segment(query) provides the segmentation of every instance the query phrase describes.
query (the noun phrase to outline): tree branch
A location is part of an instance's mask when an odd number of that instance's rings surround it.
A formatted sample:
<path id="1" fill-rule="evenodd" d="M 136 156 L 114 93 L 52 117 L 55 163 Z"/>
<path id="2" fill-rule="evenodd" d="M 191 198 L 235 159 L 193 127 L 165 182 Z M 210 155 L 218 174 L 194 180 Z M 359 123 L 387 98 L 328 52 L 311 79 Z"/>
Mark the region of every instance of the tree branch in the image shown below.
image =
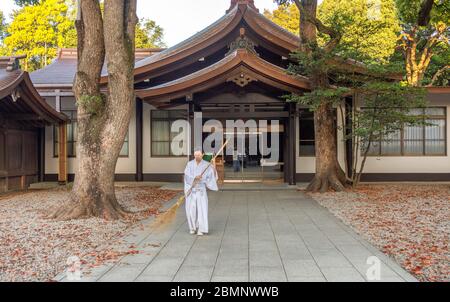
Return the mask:
<path id="1" fill-rule="evenodd" d="M 330 27 L 324 25 L 316 16 L 311 14 L 311 12 L 306 9 L 302 3 L 307 1 L 303 0 L 302 2 L 299 0 L 294 0 L 294 1 L 305 21 L 306 21 L 313 25 L 320 33 L 328 35 L 330 37 L 330 41 L 324 46 L 325 53 L 329 53 L 335 49 L 339 43 L 342 38 L 342 34 Z M 317 1 L 315 1 L 315 9 L 317 6 Z"/>
<path id="2" fill-rule="evenodd" d="M 99 91 L 97 84 L 100 78 L 105 56 L 105 48 L 103 36 L 103 21 L 99 2 L 95 0 L 79 0 L 79 9 L 76 25 L 78 37 L 78 44 L 77 48 L 78 62 L 77 74 L 74 87 L 75 92 L 78 97 L 82 95 L 97 95 Z"/>
<path id="3" fill-rule="evenodd" d="M 447 65 L 443 67 L 436 72 L 432 78 L 431 83 L 430 82 L 429 86 L 433 86 L 442 74 L 448 69 L 450 70 L 450 65 Z"/>
<path id="4" fill-rule="evenodd" d="M 421 26 L 427 26 L 429 23 L 431 19 L 431 11 L 433 7 L 434 3 L 434 0 L 424 0 L 421 6 L 421 8 L 419 12 L 418 21 L 418 25 Z"/>

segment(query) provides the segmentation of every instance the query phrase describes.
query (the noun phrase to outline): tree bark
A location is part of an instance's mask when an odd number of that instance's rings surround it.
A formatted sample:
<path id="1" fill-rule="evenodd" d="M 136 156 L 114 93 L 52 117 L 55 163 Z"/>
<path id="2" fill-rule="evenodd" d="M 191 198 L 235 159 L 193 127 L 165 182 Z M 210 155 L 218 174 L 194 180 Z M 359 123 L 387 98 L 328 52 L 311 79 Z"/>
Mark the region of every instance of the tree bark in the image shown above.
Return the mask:
<path id="1" fill-rule="evenodd" d="M 419 10 L 418 22 L 417 22 L 419 26 L 426 26 L 430 23 L 431 17 L 431 12 L 434 5 L 434 0 L 424 0 L 421 5 L 420 12 Z"/>
<path id="2" fill-rule="evenodd" d="M 317 0 L 295 0 L 297 7 L 302 7 L 306 13 L 301 13 L 300 16 L 300 27 L 299 25 L 300 31 L 299 33 L 300 37 L 300 44 L 302 51 L 308 52 L 309 48 L 308 43 L 317 43 L 317 31 L 316 27 L 312 22 L 308 22 L 307 15 L 316 16 L 317 8 Z"/>
<path id="3" fill-rule="evenodd" d="M 74 184 L 71 194 L 71 202 L 69 207 L 62 207 L 51 216 L 56 219 L 67 220 L 94 216 L 109 220 L 118 219 L 125 216 L 126 212 L 117 201 L 115 194 L 114 181 L 116 164 L 128 130 L 134 102 L 134 45 L 135 27 L 137 22 L 136 9 L 136 0 L 110 0 L 105 2 L 103 18 L 98 0 L 80 0 L 81 17 L 77 21 L 78 43 L 78 66 L 74 84 L 74 91 L 78 107 L 78 136 L 77 161 L 78 165 Z M 100 77 L 105 58 L 108 70 L 109 80 L 106 95 L 100 88 Z"/>
<path id="4" fill-rule="evenodd" d="M 316 169 L 314 178 L 307 188 L 307 191 L 316 192 L 320 191 L 322 193 L 327 192 L 330 188 L 336 191 L 341 191 L 345 189 L 346 178 L 345 174 L 338 162 L 337 153 L 336 126 L 334 120 L 335 116 L 334 109 L 331 104 L 326 103 L 322 103 L 316 111 L 314 115 L 316 148 Z"/>
<path id="5" fill-rule="evenodd" d="M 315 129 L 316 157 L 316 172 L 314 178 L 307 188 L 307 191 L 318 192 L 327 192 L 330 188 L 340 192 L 345 189 L 346 178 L 345 173 L 340 166 L 337 157 L 337 149 L 336 130 L 334 109 L 331 103 L 323 101 L 319 107 L 314 113 Z M 316 17 L 317 13 L 317 0 L 294 0 L 301 13 L 300 21 L 301 25 L 300 38 L 301 42 L 300 49 L 312 56 L 313 49 L 310 48 L 317 46 L 317 31 L 326 34 L 330 36 L 330 40 L 324 47 L 324 51 L 328 53 L 332 52 L 341 39 L 341 34 L 326 26 Z M 310 74 L 311 90 L 330 88 L 328 74 L 319 68 Z"/>
<path id="6" fill-rule="evenodd" d="M 421 37 L 416 26 L 412 28 L 409 32 L 406 32 L 401 35 L 402 41 L 402 48 L 404 53 L 406 69 L 406 73 L 408 84 L 414 87 L 418 87 L 422 86 L 423 79 L 434 54 L 434 49 L 440 40 L 447 41 L 444 36 L 444 34 L 447 29 L 446 25 L 439 25 L 436 29 L 434 33 L 426 37 Z M 420 45 L 424 45 L 421 48 Z"/>

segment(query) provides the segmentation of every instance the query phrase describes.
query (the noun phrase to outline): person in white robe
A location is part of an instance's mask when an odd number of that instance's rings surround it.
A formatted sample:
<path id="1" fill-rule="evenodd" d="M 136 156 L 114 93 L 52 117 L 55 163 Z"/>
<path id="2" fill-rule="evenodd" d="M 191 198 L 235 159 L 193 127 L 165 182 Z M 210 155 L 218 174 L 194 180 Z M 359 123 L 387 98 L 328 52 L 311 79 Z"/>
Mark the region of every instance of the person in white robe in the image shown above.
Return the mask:
<path id="1" fill-rule="evenodd" d="M 203 160 L 203 155 L 202 151 L 197 149 L 194 154 L 195 159 L 189 162 L 186 167 L 184 174 L 184 189 L 186 196 L 186 203 L 185 205 L 187 218 L 189 229 L 191 234 L 196 234 L 201 236 L 209 232 L 208 219 L 208 202 L 207 189 L 218 191 L 217 181 L 218 179 L 218 175 L 215 168 L 215 164 L 210 165 L 207 161 Z M 202 176 L 202 174 L 205 169 L 207 170 Z M 192 189 L 190 188 L 194 185 Z"/>

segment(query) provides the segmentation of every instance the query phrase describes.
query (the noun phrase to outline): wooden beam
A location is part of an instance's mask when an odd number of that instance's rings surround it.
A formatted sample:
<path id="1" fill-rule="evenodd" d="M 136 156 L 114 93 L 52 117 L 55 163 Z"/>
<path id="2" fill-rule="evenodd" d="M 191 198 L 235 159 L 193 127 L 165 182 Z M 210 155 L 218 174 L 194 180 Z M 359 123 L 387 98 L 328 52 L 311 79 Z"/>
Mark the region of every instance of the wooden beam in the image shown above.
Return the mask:
<path id="1" fill-rule="evenodd" d="M 288 132 L 286 131 L 283 137 L 283 143 L 282 141 L 283 147 L 282 146 L 283 154 L 283 159 L 284 165 L 282 166 L 283 170 L 284 180 L 285 183 L 289 183 L 289 171 L 290 167 L 289 160 L 289 155 L 288 148 L 289 150 L 289 145 L 288 140 L 289 142 Z M 288 130 L 289 128 L 289 120 L 287 119 L 283 119 L 282 122 L 284 128 Z"/>
<path id="2" fill-rule="evenodd" d="M 57 112 L 61 112 L 61 92 L 58 88 L 56 91 L 55 89 L 55 104 L 56 110 Z"/>
<path id="3" fill-rule="evenodd" d="M 264 119 L 273 118 L 277 119 L 281 118 L 285 118 L 289 117 L 289 112 L 277 111 L 273 112 L 202 112 L 202 114 L 203 118 L 214 119 L 222 119 L 220 118 L 228 119 L 226 118 L 233 119 L 238 119 L 259 118 Z"/>
<path id="4" fill-rule="evenodd" d="M 189 148 L 188 153 L 189 151 L 189 159 L 192 160 L 194 159 L 194 155 L 193 157 L 194 151 L 194 147 L 195 149 L 194 142 L 195 137 L 194 130 L 194 123 L 195 109 L 195 105 L 192 101 L 188 103 L 188 111 L 187 109 L 188 117 L 188 122 L 190 126 L 190 133 Z"/>
<path id="5" fill-rule="evenodd" d="M 36 114 L 16 113 L 18 114 L 8 114 L 8 119 L 18 121 L 28 121 L 26 120 L 33 121 L 38 121 L 43 120 L 43 117 Z"/>
<path id="6" fill-rule="evenodd" d="M 345 141 L 345 149 L 347 160 L 347 164 L 346 168 L 348 177 L 352 177 L 353 170 L 352 172 L 353 162 L 353 141 L 352 137 L 353 129 L 353 105 L 354 107 L 353 97 L 349 97 L 345 99 L 345 121 L 342 121 L 346 124 L 344 125 L 345 129 L 345 132 L 346 136 L 351 138 Z"/>
<path id="7" fill-rule="evenodd" d="M 143 103 L 142 99 L 138 98 L 136 98 L 136 181 L 141 182 L 143 181 Z"/>
<path id="8" fill-rule="evenodd" d="M 61 123 L 58 128 L 59 138 L 59 145 L 58 143 L 59 151 L 59 165 L 58 182 L 62 185 L 68 184 L 67 183 L 68 179 L 67 162 L 67 124 L 65 123 Z"/>
<path id="9" fill-rule="evenodd" d="M 296 133 L 296 103 L 289 102 L 288 105 L 289 110 L 289 114 L 288 143 L 288 151 L 289 161 L 288 163 L 290 168 L 288 177 L 289 185 L 296 185 L 296 148 L 297 144 Z"/>
<path id="10" fill-rule="evenodd" d="M 63 97 L 73 97 L 74 95 L 74 93 L 72 92 L 40 92 L 39 94 L 43 97 L 54 97 L 58 96 Z"/>
<path id="11" fill-rule="evenodd" d="M 38 142 L 39 142 L 38 147 L 38 178 L 39 182 L 43 182 L 45 177 L 45 127 L 43 127 L 39 129 L 39 133 Z"/>

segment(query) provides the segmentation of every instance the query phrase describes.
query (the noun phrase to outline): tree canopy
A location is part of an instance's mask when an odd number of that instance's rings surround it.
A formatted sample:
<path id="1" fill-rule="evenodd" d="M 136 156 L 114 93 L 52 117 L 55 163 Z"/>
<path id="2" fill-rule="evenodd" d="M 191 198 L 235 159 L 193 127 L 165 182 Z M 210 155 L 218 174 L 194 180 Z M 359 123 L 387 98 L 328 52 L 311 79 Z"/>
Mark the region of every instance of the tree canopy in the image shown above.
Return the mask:
<path id="1" fill-rule="evenodd" d="M 409 84 L 414 86 L 429 85 L 448 85 L 450 55 L 449 43 L 450 35 L 449 23 L 450 19 L 450 1 L 437 1 L 431 2 L 427 0 L 396 0 L 395 2 L 398 8 L 398 13 L 402 27 L 399 45 L 403 55 L 406 69 L 407 80 Z"/>
<path id="2" fill-rule="evenodd" d="M 345 55 L 364 62 L 379 62 L 386 63 L 395 51 L 400 26 L 393 0 L 380 0 L 376 1 L 360 0 L 324 0 L 322 4 L 319 6 L 318 17 L 325 25 L 330 26 L 338 30 L 342 33 L 342 37 L 339 50 Z"/>
<path id="3" fill-rule="evenodd" d="M 2 11 L 0 9 L 0 43 L 2 42 L 6 34 L 6 23 L 4 15 Z"/>
<path id="4" fill-rule="evenodd" d="M 398 9 L 400 20 L 405 24 L 418 24 L 419 17 L 423 3 L 428 1 L 420 0 L 395 0 L 396 5 Z M 433 5 L 429 13 L 429 22 L 432 23 L 443 22 L 448 23 L 450 19 L 450 1 L 433 0 Z"/>
<path id="5" fill-rule="evenodd" d="M 7 36 L 4 41 L 6 47 L 11 54 L 27 54 L 25 68 L 31 71 L 42 67 L 49 63 L 56 55 L 58 47 L 76 47 L 76 32 L 74 26 L 74 20 L 69 18 L 70 13 L 69 8 L 64 0 L 46 0 L 34 5 L 27 5 L 14 13 L 13 20 L 7 29 Z"/>
<path id="6" fill-rule="evenodd" d="M 20 0 L 15 3 L 22 7 L 14 12 L 12 21 L 9 25 L 4 22 L 3 15 L 0 10 L 0 55 L 26 54 L 27 58 L 23 65 L 26 70 L 31 71 L 41 68 L 50 63 L 55 58 L 58 48 L 71 48 L 77 46 L 77 35 L 75 27 L 76 7 L 76 1 L 72 0 Z M 164 35 L 164 30 L 152 20 L 142 18 L 136 27 L 136 48 L 147 48 L 166 47 L 163 41 Z"/>
<path id="7" fill-rule="evenodd" d="M 337 108 L 342 120 L 349 116 L 354 122 L 354 112 L 344 111 L 343 100 L 350 95 L 358 95 L 362 98 L 354 98 L 355 103 L 373 95 L 373 103 L 377 104 L 381 97 L 385 102 L 379 104 L 395 107 L 403 107 L 411 99 L 416 100 L 423 91 L 397 82 L 391 83 L 386 78 L 386 74 L 390 72 L 390 64 L 378 64 L 384 61 L 390 63 L 389 57 L 395 52 L 396 38 L 396 19 L 394 2 L 387 0 L 367 1 L 349 0 L 324 1 L 317 11 L 317 0 L 276 0 L 280 4 L 295 3 L 300 12 L 299 48 L 291 56 L 296 60 L 289 68 L 290 73 L 296 75 L 305 75 L 310 79 L 311 91 L 300 95 L 294 93 L 285 97 L 291 102 L 299 103 L 309 108 L 314 114 L 316 152 L 315 157 L 316 169 L 314 178 L 305 190 L 327 192 L 330 188 L 341 192 L 349 180 L 355 184 L 360 178 L 353 178 L 354 174 L 345 175 L 337 159 L 337 150 L 334 108 Z M 409 118 L 408 114 L 400 115 L 398 110 L 393 110 L 389 123 L 381 123 L 376 127 L 370 127 L 370 134 L 362 143 L 372 140 L 379 129 L 387 125 L 393 129 Z M 381 110 L 368 110 L 358 117 L 368 122 L 369 126 L 380 119 L 379 112 L 385 112 Z M 350 67 L 346 58 L 350 58 L 376 64 L 366 64 L 362 72 Z M 388 47 L 381 40 L 388 40 L 390 35 L 390 52 L 382 53 L 380 47 Z M 361 132 L 355 135 L 369 132 L 366 124 L 362 123 Z M 379 49 L 371 53 L 370 46 Z M 388 34 L 378 36 L 384 29 Z M 372 39 L 372 45 L 364 45 Z M 359 106 L 365 106 L 370 104 L 359 103 Z M 402 108 L 407 114 L 407 108 Z"/>
<path id="8" fill-rule="evenodd" d="M 264 12 L 264 15 L 278 25 L 286 29 L 296 35 L 300 34 L 299 33 L 300 15 L 298 8 L 293 4 L 289 5 L 290 4 L 284 4 L 277 6 L 279 7 L 272 12 L 266 9 Z"/>
<path id="9" fill-rule="evenodd" d="M 432 0 L 324 0 L 318 8 L 318 20 L 322 21 L 324 25 L 337 31 L 342 35 L 338 46 L 335 51 L 338 55 L 355 59 L 366 63 L 385 64 L 390 63 L 389 69 L 403 70 L 406 75 L 407 82 L 412 86 L 431 85 L 441 86 L 449 84 L 450 72 L 450 48 L 449 39 L 450 1 Z M 304 2 L 299 0 L 275 0 L 280 6 L 272 12 L 266 11 L 265 15 L 277 24 L 294 33 L 299 33 L 299 14 L 296 3 Z M 318 39 L 319 46 L 323 46 L 329 39 L 328 35 L 319 34 Z"/>
<path id="10" fill-rule="evenodd" d="M 142 18 L 139 22 L 136 28 L 136 48 L 149 48 L 164 47 L 166 46 L 163 40 L 164 36 L 164 32 L 162 28 L 156 24 L 156 22 L 150 19 Z"/>
<path id="11" fill-rule="evenodd" d="M 394 0 L 380 0 L 380 6 L 377 6 L 377 1 L 357 0 L 324 0 L 318 8 L 318 18 L 326 25 L 334 28 L 343 34 L 340 45 L 340 50 L 342 54 L 362 61 L 377 62 L 386 62 L 395 51 L 399 31 L 400 27 L 395 5 Z M 272 12 L 266 10 L 264 14 L 275 23 L 295 34 L 299 35 L 300 18 L 300 14 L 296 4 L 285 2 Z M 327 38 L 322 35 L 319 38 L 319 44 L 324 45 Z"/>

